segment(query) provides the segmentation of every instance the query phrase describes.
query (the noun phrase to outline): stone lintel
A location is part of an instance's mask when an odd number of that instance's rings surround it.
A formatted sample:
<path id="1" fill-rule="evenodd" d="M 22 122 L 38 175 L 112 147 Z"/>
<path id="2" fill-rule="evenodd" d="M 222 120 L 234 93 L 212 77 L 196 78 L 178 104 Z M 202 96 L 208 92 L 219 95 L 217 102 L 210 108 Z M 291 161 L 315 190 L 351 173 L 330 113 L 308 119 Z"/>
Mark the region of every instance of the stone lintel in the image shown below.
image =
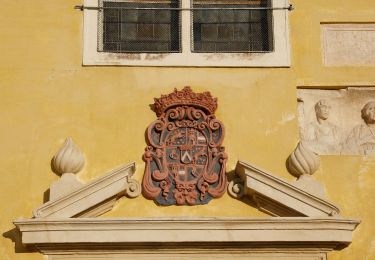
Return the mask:
<path id="1" fill-rule="evenodd" d="M 63 248 L 80 248 L 80 245 L 88 250 L 90 245 L 101 249 L 112 248 L 116 246 L 128 246 L 137 245 L 137 248 L 154 244 L 165 245 L 173 243 L 175 247 L 186 247 L 183 245 L 211 245 L 219 243 L 228 246 L 238 244 L 242 246 L 255 248 L 274 247 L 291 248 L 296 247 L 325 248 L 325 252 L 347 246 L 352 240 L 352 233 L 360 221 L 355 220 L 336 218 L 325 218 L 289 217 L 287 218 L 270 218 L 266 219 L 252 218 L 164 218 L 104 219 L 83 218 L 65 219 L 20 219 L 13 222 L 22 233 L 22 243 L 29 246 L 33 246 L 42 251 L 46 250 L 51 251 Z"/>
<path id="2" fill-rule="evenodd" d="M 236 167 L 235 172 L 241 179 L 243 183 L 244 194 L 251 197 L 256 202 L 259 209 L 271 215 L 284 217 L 291 216 L 299 216 L 318 217 L 339 215 L 340 211 L 336 206 L 327 201 L 301 189 L 292 184 L 273 175 L 257 168 L 245 162 L 239 161 Z"/>
<path id="3" fill-rule="evenodd" d="M 123 165 L 84 185 L 69 193 L 60 197 L 55 200 L 50 201 L 35 209 L 33 213 L 35 218 L 60 218 L 83 217 L 93 217 L 98 216 L 110 210 L 111 210 L 119 196 L 127 194 L 128 196 L 133 197 L 140 195 L 140 186 L 136 180 L 131 179 L 131 178 L 135 171 L 135 163 L 131 163 L 126 165 Z"/>

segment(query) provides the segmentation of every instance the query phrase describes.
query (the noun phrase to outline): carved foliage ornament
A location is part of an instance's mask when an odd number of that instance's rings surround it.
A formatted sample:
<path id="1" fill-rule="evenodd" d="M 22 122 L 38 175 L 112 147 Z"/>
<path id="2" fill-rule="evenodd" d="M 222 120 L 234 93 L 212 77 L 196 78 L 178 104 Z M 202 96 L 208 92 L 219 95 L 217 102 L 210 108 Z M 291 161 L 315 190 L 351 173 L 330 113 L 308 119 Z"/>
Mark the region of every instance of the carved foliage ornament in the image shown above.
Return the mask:
<path id="1" fill-rule="evenodd" d="M 149 145 L 145 150 L 144 157 L 146 164 L 143 180 L 143 194 L 146 198 L 155 200 L 159 205 L 191 205 L 206 204 L 213 198 L 220 197 L 225 191 L 227 182 L 225 174 L 225 166 L 227 159 L 224 147 L 221 146 L 224 136 L 224 125 L 216 119 L 214 113 L 217 107 L 217 99 L 212 97 L 209 92 L 199 93 L 194 93 L 190 87 L 186 87 L 179 92 L 176 88 L 173 93 L 156 98 L 154 106 L 158 119 L 147 128 L 147 141 Z"/>

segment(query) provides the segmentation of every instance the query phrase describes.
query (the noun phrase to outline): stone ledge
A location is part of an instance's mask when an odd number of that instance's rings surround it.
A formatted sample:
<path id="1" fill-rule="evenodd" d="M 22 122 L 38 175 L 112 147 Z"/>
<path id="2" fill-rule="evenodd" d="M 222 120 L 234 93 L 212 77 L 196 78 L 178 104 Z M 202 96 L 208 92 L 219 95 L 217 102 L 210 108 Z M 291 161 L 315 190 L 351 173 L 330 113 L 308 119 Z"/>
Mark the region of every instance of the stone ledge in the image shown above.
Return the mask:
<path id="1" fill-rule="evenodd" d="M 140 243 L 143 245 L 151 243 L 194 243 L 201 245 L 205 243 L 245 243 L 248 247 L 252 244 L 266 244 L 270 245 L 280 243 L 287 247 L 304 243 L 329 246 L 329 250 L 345 247 L 352 241 L 352 233 L 358 224 L 358 220 L 334 218 L 289 218 L 250 219 L 238 218 L 206 218 L 190 219 L 168 218 L 158 219 L 154 218 L 148 219 L 141 218 L 135 219 L 93 219 L 87 218 L 65 219 L 21 219 L 13 222 L 22 233 L 22 243 L 40 248 L 48 247 L 51 251 L 55 245 L 58 249 L 63 243 L 67 246 L 92 243 L 96 246 L 105 247 L 110 247 L 117 244 L 128 245 Z"/>
<path id="2" fill-rule="evenodd" d="M 202 260 L 223 259 L 250 260 L 326 260 L 326 255 L 323 253 L 307 251 L 293 251 L 295 252 L 285 251 L 272 252 L 265 250 L 262 252 L 256 252 L 252 249 L 249 250 L 236 248 L 232 250 L 227 250 L 223 251 L 215 248 L 215 250 L 195 250 L 187 251 L 182 249 L 178 250 L 170 250 L 166 252 L 164 251 L 155 253 L 155 250 L 143 251 L 138 250 L 125 253 L 118 253 L 114 254 L 111 252 L 104 252 L 99 255 L 97 254 L 87 254 L 83 255 L 75 252 L 74 254 L 67 255 L 49 256 L 49 260 L 109 260 L 107 259 L 116 260 L 132 259 L 143 260 L 151 260 L 149 259 L 158 260 L 172 259 L 185 260 L 190 260 L 193 258 L 198 258 Z"/>

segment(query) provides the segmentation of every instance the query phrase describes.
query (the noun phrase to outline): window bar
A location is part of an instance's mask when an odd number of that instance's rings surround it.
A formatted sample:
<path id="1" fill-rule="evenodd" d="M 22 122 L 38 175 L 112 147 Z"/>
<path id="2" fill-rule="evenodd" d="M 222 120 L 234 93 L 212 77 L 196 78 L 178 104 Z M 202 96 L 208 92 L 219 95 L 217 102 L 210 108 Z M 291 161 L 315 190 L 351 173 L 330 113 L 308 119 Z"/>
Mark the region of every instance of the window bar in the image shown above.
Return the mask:
<path id="1" fill-rule="evenodd" d="M 184 11 L 205 10 L 286 10 L 290 11 L 294 10 L 294 6 L 291 4 L 287 7 L 236 7 L 225 7 L 219 8 L 221 7 L 193 8 L 171 8 L 165 7 L 167 8 L 159 7 L 161 8 L 155 7 L 103 7 L 98 7 L 79 5 L 75 6 L 74 9 L 79 9 L 77 10 L 83 11 L 84 9 L 89 10 L 98 10 L 100 11 L 106 9 L 111 9 L 132 10 L 173 10 Z"/>

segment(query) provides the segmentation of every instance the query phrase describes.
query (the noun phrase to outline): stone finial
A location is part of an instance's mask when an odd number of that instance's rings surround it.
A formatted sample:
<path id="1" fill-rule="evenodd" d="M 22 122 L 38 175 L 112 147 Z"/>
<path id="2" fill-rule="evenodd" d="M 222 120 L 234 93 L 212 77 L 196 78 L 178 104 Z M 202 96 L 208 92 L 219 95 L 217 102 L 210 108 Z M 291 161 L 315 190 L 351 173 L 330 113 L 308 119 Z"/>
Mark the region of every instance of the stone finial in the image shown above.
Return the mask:
<path id="1" fill-rule="evenodd" d="M 83 155 L 79 148 L 75 145 L 71 137 L 68 137 L 65 141 L 64 145 L 61 148 L 52 159 L 52 169 L 56 174 L 61 175 L 65 173 L 72 173 L 76 174 L 82 169 L 85 163 L 85 160 Z"/>
<path id="2" fill-rule="evenodd" d="M 287 168 L 290 173 L 294 176 L 298 178 L 303 175 L 312 175 L 320 166 L 320 157 L 316 154 L 303 142 L 299 142 L 296 148 L 291 154 L 287 160 Z"/>
<path id="3" fill-rule="evenodd" d="M 287 160 L 287 163 L 286 163 L 288 171 L 293 175 L 298 178 L 295 182 L 294 185 L 298 187 L 302 190 L 309 192 L 319 197 L 324 198 L 325 196 L 324 187 L 317 181 L 313 179 L 312 175 L 317 171 L 320 166 L 320 158 L 317 154 L 313 152 L 307 144 L 303 142 L 299 142 L 299 143 Z"/>
<path id="4" fill-rule="evenodd" d="M 81 187 L 82 183 L 76 178 L 75 174 L 79 172 L 83 167 L 85 163 L 85 160 L 83 155 L 79 148 L 73 142 L 72 138 L 68 137 L 65 141 L 64 145 L 60 149 L 53 158 L 51 164 L 52 170 L 58 175 L 62 177 L 50 186 L 50 190 L 49 199 L 54 200 L 72 191 Z"/>

